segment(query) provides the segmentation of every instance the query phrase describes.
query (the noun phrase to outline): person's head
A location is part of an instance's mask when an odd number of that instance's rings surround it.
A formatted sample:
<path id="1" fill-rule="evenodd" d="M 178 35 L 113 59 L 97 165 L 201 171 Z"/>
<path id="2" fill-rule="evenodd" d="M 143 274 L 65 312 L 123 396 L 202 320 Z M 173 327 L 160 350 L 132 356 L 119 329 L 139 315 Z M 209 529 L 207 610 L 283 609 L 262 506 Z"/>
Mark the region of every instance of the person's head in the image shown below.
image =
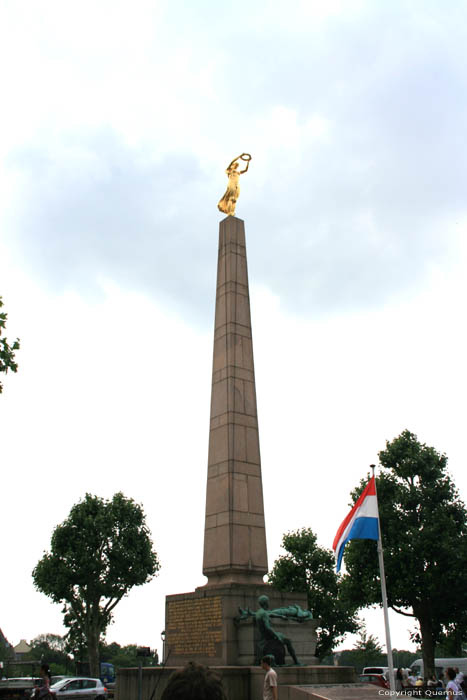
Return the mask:
<path id="1" fill-rule="evenodd" d="M 261 665 L 263 669 L 267 671 L 271 668 L 274 661 L 273 657 L 270 655 L 266 655 L 262 657 L 261 661 Z"/>
<path id="2" fill-rule="evenodd" d="M 454 680 L 456 675 L 455 669 L 450 667 L 448 668 L 447 668 L 445 673 L 447 678 L 450 680 Z"/>
<path id="3" fill-rule="evenodd" d="M 192 662 L 190 662 L 186 667 L 179 671 L 174 672 L 170 677 L 168 683 L 161 696 L 161 700 L 226 700 L 226 696 L 222 683 L 221 678 L 209 668 Z"/>
<path id="4" fill-rule="evenodd" d="M 262 609 L 268 609 L 269 605 L 269 599 L 267 595 L 260 595 L 258 599 L 258 603 Z"/>
<path id="5" fill-rule="evenodd" d="M 457 667 L 453 667 L 454 670 L 457 675 L 459 672 L 459 668 Z"/>

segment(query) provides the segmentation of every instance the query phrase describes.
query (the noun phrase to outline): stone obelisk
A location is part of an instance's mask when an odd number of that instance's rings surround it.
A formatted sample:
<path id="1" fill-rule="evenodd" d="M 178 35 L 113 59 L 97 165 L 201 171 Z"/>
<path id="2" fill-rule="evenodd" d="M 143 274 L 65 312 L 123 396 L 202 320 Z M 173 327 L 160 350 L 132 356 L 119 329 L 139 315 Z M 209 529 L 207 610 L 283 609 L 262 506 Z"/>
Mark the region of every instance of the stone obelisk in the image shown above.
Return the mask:
<path id="1" fill-rule="evenodd" d="M 244 222 L 232 215 L 220 222 L 216 299 L 212 384 L 204 547 L 203 572 L 208 578 L 207 586 L 235 583 L 260 584 L 268 571 L 257 411 Z"/>
<path id="2" fill-rule="evenodd" d="M 254 661 L 253 627 L 239 629 L 236 620 L 240 608 L 255 608 L 258 596 L 271 588 L 262 581 L 268 571 L 257 413 L 244 222 L 232 215 L 220 221 L 209 444 L 203 570 L 209 581 L 192 592 L 166 596 L 166 645 L 173 663 L 182 664 L 192 659 L 217 666 L 251 665 Z M 276 593 L 278 604 L 282 601 L 281 594 Z"/>
<path id="3" fill-rule="evenodd" d="M 290 593 L 278 591 L 262 581 L 268 571 L 257 411 L 244 222 L 231 214 L 220 222 L 216 298 L 210 425 L 207 480 L 203 572 L 209 580 L 194 591 L 166 596 L 166 660 L 170 653 L 170 664 L 181 665 L 193 660 L 213 666 L 242 667 L 257 664 L 257 630 L 251 617 L 245 622 L 240 621 L 239 612 L 258 608 L 258 596 L 268 595 L 271 610 L 286 607 L 292 602 L 306 609 L 307 593 Z M 314 658 L 316 620 L 303 626 L 283 619 L 275 619 L 275 625 L 285 637 L 295 639 L 297 652 L 303 661 L 310 663 Z"/>

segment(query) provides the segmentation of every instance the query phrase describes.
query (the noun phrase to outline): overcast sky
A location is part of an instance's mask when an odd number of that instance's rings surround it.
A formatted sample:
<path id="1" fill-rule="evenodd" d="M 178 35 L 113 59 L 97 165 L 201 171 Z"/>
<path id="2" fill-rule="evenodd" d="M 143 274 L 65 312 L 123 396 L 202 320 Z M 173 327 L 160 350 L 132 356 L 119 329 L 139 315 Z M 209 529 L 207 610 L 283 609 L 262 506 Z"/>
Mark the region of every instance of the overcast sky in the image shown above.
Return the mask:
<path id="1" fill-rule="evenodd" d="M 3 67 L 0 187 L 0 290 L 8 316 L 7 337 L 21 337 L 18 375 L 8 375 L 0 401 L 2 561 L 0 627 L 13 644 L 46 632 L 63 633 L 60 609 L 34 590 L 30 572 L 49 544 L 52 530 L 87 491 L 108 498 L 119 489 L 143 505 L 162 566 L 160 576 L 119 603 L 107 640 L 161 647 L 165 594 L 189 591 L 205 582 L 201 572 L 219 211 L 215 206 L 225 190 L 227 163 L 242 151 L 253 155 L 236 211 L 246 226 L 269 562 L 278 557 L 283 532 L 304 526 L 313 528 L 321 545 L 329 547 L 350 503 L 350 494 L 386 443 L 407 428 L 448 456 L 450 470 L 463 498 L 467 498 L 465 459 L 466 334 L 465 329 L 466 200 L 467 10 L 466 2 L 331 0 L 240 0 L 236 3 L 178 0 L 82 0 L 78 3 L 49 0 L 4 0 L 0 8 L 0 56 Z M 393 647 L 409 648 L 410 619 L 391 615 Z M 367 614 L 368 630 L 384 641 L 382 612 Z"/>

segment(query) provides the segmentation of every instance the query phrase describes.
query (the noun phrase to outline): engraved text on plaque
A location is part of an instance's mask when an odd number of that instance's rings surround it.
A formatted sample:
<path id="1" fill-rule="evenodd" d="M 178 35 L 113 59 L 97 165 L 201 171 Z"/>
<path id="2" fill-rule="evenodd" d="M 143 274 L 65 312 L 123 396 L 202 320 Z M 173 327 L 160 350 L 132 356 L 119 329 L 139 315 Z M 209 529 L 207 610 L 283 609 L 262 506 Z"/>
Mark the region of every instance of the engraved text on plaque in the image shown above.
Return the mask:
<path id="1" fill-rule="evenodd" d="M 216 647 L 222 640 L 222 603 L 220 595 L 207 598 L 172 601 L 168 602 L 168 623 L 166 628 L 168 642 L 172 654 L 184 656 L 197 654 L 210 657 L 217 657 Z"/>

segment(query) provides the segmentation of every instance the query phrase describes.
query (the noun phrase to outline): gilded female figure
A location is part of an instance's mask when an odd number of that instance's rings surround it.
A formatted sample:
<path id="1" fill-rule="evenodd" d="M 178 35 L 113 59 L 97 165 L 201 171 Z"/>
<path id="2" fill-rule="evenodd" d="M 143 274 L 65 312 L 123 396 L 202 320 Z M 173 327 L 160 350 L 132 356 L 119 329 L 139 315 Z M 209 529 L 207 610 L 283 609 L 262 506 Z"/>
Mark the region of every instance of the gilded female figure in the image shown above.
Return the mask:
<path id="1" fill-rule="evenodd" d="M 218 209 L 228 215 L 235 215 L 235 206 L 240 193 L 239 178 L 240 175 L 247 172 L 251 158 L 251 154 L 243 153 L 232 161 L 226 170 L 226 174 L 228 175 L 228 183 L 226 192 L 218 204 Z M 239 170 L 239 165 L 238 161 L 241 160 L 246 161 L 246 166 L 244 170 Z"/>

